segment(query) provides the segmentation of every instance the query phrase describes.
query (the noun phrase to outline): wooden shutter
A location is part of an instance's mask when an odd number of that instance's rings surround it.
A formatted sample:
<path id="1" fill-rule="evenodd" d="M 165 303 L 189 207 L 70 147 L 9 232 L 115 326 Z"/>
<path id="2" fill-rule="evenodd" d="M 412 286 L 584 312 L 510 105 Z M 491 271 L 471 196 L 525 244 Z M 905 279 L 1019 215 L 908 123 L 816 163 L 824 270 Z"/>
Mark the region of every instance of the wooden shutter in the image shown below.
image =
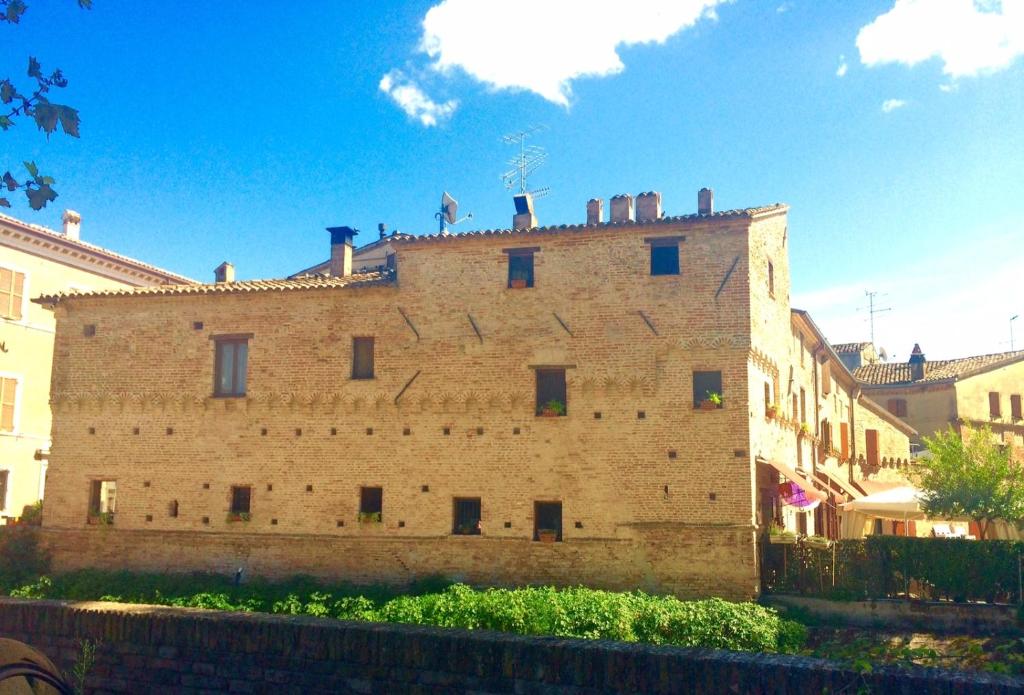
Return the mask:
<path id="1" fill-rule="evenodd" d="M 831 393 L 831 374 L 830 363 L 826 362 L 821 366 L 821 390 L 822 394 L 826 395 Z"/>
<path id="2" fill-rule="evenodd" d="M 1021 395 L 1013 395 L 1010 397 L 1011 409 L 1011 417 L 1015 420 L 1019 420 L 1024 419 L 1024 414 L 1022 414 L 1022 400 Z"/>
<path id="3" fill-rule="evenodd" d="M 877 430 L 869 429 L 865 431 L 866 447 L 866 458 L 869 465 L 877 467 L 879 464 L 879 438 Z"/>
<path id="4" fill-rule="evenodd" d="M 849 427 L 848 423 L 844 422 L 840 424 L 841 451 L 844 459 L 848 459 L 850 455 Z"/>
<path id="5" fill-rule="evenodd" d="M 989 392 L 989 400 L 990 418 L 998 418 L 1001 416 L 1000 405 L 1000 394 L 997 392 Z"/>
<path id="6" fill-rule="evenodd" d="M 10 378 L 0 378 L 0 430 L 9 432 L 14 430 L 14 422 L 17 380 Z"/>

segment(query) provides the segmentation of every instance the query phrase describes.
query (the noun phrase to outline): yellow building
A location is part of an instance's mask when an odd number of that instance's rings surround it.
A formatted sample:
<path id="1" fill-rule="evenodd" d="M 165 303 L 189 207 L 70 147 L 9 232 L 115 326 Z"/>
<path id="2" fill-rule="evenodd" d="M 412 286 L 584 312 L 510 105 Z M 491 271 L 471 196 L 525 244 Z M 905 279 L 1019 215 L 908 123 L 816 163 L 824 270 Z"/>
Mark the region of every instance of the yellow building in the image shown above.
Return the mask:
<path id="1" fill-rule="evenodd" d="M 55 326 L 54 314 L 29 301 L 33 296 L 71 290 L 91 291 L 172 283 L 191 283 L 189 279 L 82 241 L 79 237 L 81 217 L 73 211 L 65 211 L 62 233 L 0 214 L 0 513 L 1 523 L 21 515 L 23 508 L 43 497 L 51 428 L 49 393 Z"/>
<path id="2" fill-rule="evenodd" d="M 918 431 L 921 437 L 933 435 L 951 426 L 958 430 L 964 422 L 974 428 L 987 425 L 1003 444 L 1019 449 L 1024 448 L 1024 409 L 1021 404 L 1024 393 L 1024 351 L 1009 352 L 947 360 L 928 361 L 920 347 L 916 344 L 909 360 L 904 363 L 880 363 L 862 366 L 854 372 L 865 393 Z M 913 443 L 923 446 L 921 439 L 914 437 Z"/>

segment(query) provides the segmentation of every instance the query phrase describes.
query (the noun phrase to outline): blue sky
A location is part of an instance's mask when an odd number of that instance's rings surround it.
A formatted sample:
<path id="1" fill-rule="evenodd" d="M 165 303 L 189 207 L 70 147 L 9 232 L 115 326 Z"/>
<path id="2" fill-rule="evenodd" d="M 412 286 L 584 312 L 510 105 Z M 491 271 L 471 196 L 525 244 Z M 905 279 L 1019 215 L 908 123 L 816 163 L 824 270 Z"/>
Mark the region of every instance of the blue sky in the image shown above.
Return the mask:
<path id="1" fill-rule="evenodd" d="M 508 227 L 513 206 L 498 177 L 513 152 L 500 136 L 532 124 L 548 126 L 534 141 L 551 155 L 531 184 L 553 188 L 537 205 L 541 224 L 581 223 L 587 198 L 659 189 L 668 215 L 694 212 L 699 187 L 714 187 L 718 209 L 789 202 L 793 304 L 807 308 L 835 342 L 867 339 L 863 290 L 884 292 L 875 335 L 893 357 L 904 360 L 916 340 L 932 358 L 1008 350 L 1011 315 L 1024 313 L 1021 203 L 1024 199 L 1024 6 L 1023 0 L 867 0 L 855 3 L 659 0 L 603 3 L 465 0 L 410 2 L 272 2 L 169 3 L 95 0 L 93 11 L 80 11 L 72 0 L 32 0 L 20 26 L 0 25 L 4 74 L 21 77 L 28 54 L 65 71 L 71 86 L 53 97 L 80 108 L 82 138 L 45 137 L 26 121 L 2 136 L 5 168 L 31 158 L 58 180 L 59 200 L 40 214 L 16 200 L 13 215 L 58 229 L 66 206 L 83 213 L 83 238 L 205 281 L 222 259 L 234 262 L 241 278 L 282 276 L 327 257 L 327 225 L 350 224 L 372 240 L 378 221 L 410 233 L 431 233 L 440 193 L 448 189 L 475 218 L 460 228 Z M 1024 317 L 1016 322 L 1017 347 L 1024 347 Z"/>

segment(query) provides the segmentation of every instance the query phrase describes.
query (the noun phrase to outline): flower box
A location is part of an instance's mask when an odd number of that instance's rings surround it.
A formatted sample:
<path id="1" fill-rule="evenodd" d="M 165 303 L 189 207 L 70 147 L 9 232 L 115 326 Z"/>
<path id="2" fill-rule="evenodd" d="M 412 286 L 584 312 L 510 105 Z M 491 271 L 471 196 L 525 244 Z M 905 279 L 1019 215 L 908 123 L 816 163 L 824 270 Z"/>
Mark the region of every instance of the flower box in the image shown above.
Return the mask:
<path id="1" fill-rule="evenodd" d="M 381 523 L 382 519 L 381 512 L 359 512 L 357 517 L 359 522 L 364 524 L 377 523 Z"/>
<path id="2" fill-rule="evenodd" d="M 510 288 L 515 289 L 522 289 L 527 287 L 527 283 L 526 279 L 512 279 L 510 282 Z"/>
<path id="3" fill-rule="evenodd" d="M 556 530 L 544 529 L 538 531 L 538 538 L 540 542 L 545 543 L 553 543 L 557 541 L 557 537 L 558 535 Z"/>

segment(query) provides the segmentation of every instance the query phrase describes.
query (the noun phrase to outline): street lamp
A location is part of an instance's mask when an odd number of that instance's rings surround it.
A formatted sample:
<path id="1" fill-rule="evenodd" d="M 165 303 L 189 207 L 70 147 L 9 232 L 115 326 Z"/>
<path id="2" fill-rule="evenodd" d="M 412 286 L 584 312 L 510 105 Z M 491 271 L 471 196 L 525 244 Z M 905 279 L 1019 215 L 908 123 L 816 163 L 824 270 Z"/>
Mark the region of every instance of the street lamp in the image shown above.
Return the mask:
<path id="1" fill-rule="evenodd" d="M 1010 352 L 1014 351 L 1014 346 L 1013 325 L 1013 321 L 1017 319 L 1019 315 L 1015 315 L 1010 318 L 1009 322 L 1010 328 Z"/>

